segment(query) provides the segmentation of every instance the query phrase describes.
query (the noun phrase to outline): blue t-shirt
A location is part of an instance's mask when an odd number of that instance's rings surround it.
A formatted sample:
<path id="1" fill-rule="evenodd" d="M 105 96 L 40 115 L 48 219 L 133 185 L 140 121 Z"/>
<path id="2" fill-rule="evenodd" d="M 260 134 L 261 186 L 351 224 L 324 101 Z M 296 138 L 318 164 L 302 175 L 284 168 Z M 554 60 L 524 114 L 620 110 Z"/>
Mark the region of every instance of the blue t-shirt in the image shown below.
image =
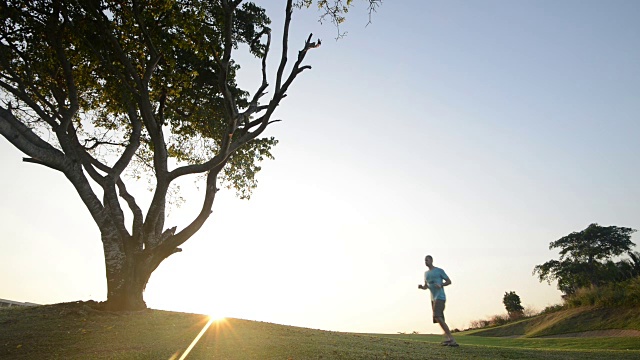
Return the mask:
<path id="1" fill-rule="evenodd" d="M 433 269 L 426 271 L 424 277 L 430 291 L 432 301 L 437 300 L 446 300 L 445 290 L 442 286 L 444 278 L 445 279 L 449 280 L 449 278 L 445 272 L 441 268 L 435 267 Z M 440 288 L 434 288 L 436 284 L 440 285 Z"/>

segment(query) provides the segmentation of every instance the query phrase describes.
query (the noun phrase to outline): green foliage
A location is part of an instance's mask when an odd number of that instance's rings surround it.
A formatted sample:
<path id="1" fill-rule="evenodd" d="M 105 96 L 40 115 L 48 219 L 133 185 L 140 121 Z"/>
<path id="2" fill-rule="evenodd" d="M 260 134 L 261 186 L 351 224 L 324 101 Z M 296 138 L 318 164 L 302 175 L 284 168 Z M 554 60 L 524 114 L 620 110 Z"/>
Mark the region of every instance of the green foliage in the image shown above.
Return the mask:
<path id="1" fill-rule="evenodd" d="M 178 0 L 144 0 L 135 2 L 83 1 L 25 1 L 4 2 L 1 6 L 3 26 L 0 59 L 1 84 L 7 94 L 19 95 L 11 89 L 25 88 L 25 94 L 13 97 L 14 107 L 32 109 L 15 113 L 25 119 L 26 115 L 42 120 L 30 123 L 33 128 L 47 125 L 43 118 L 63 119 L 65 112 L 71 113 L 74 109 L 68 107 L 76 97 L 81 109 L 73 116 L 81 141 L 93 145 L 89 150 L 94 154 L 106 152 L 118 156 L 123 152 L 133 130 L 131 116 L 145 118 L 145 111 L 151 111 L 170 136 L 167 142 L 168 154 L 177 161 L 190 164 L 203 163 L 219 152 L 228 130 L 228 113 L 225 107 L 220 81 L 223 76 L 235 103 L 242 108 L 248 105 L 248 93 L 237 86 L 235 76 L 239 67 L 232 61 L 227 73 L 223 74 L 213 58 L 224 51 L 224 11 L 219 1 Z M 270 21 L 263 9 L 252 3 L 244 3 L 236 10 L 232 28 L 231 45 L 250 44 L 250 51 L 257 56 L 263 56 L 266 48 L 257 35 L 269 31 Z M 261 168 L 252 161 L 237 161 L 234 166 L 224 167 L 222 180 L 245 198 L 255 186 L 255 181 L 241 181 L 244 173 L 254 175 Z M 146 120 L 136 158 L 151 170 L 156 149 L 149 132 L 153 132 Z M 264 157 L 276 143 L 272 138 L 245 143 L 242 157 L 258 161 Z"/>
<path id="2" fill-rule="evenodd" d="M 640 276 L 623 282 L 607 284 L 599 286 L 587 287 L 578 289 L 575 293 L 565 298 L 566 306 L 575 308 L 584 306 L 607 307 L 635 307 L 640 306 Z"/>
<path id="3" fill-rule="evenodd" d="M 261 167 L 256 165 L 265 158 L 274 159 L 270 151 L 272 147 L 276 145 L 278 141 L 272 137 L 271 138 L 255 139 L 252 149 L 238 149 L 229 162 L 229 171 L 224 174 L 222 179 L 227 183 L 230 189 L 231 184 L 238 184 L 237 188 L 241 189 L 238 193 L 239 198 L 249 199 L 251 194 L 250 189 L 257 187 L 257 183 L 256 174 L 260 171 Z"/>
<path id="4" fill-rule="evenodd" d="M 594 223 L 589 225 L 586 229 L 579 232 L 574 232 L 556 241 L 550 243 L 549 249 L 560 248 L 560 260 L 567 258 L 577 261 L 588 262 L 595 260 L 602 260 L 628 252 L 635 244 L 631 242 L 630 237 L 636 230 L 629 228 L 612 226 L 604 227 Z"/>
<path id="5" fill-rule="evenodd" d="M 624 278 L 631 278 L 640 276 L 640 252 L 628 252 L 629 259 L 625 259 L 615 264 L 618 271 L 620 275 Z"/>
<path id="6" fill-rule="evenodd" d="M 503 303 L 509 315 L 509 317 L 513 319 L 523 317 L 524 308 L 521 304 L 521 298 L 513 291 L 505 292 L 505 295 L 503 297 Z"/>
<path id="7" fill-rule="evenodd" d="M 225 28 L 227 21 L 224 7 L 221 1 L 189 0 L 91 1 L 67 0 L 18 0 L 0 3 L 0 91 L 9 102 L 14 114 L 31 128 L 43 133 L 56 132 L 55 124 L 70 114 L 74 124 L 73 134 L 89 153 L 101 160 L 121 156 L 127 144 L 133 141 L 141 141 L 134 160 L 137 169 L 128 168 L 139 175 L 142 168 L 156 172 L 154 160 L 159 145 L 152 140 L 156 131 L 147 117 L 154 116 L 168 136 L 166 146 L 168 154 L 178 164 L 203 164 L 220 152 L 229 133 L 230 101 L 241 109 L 249 107 L 249 93 L 238 87 L 235 78 L 240 68 L 231 58 L 227 69 L 221 69 L 216 59 L 230 50 L 226 48 Z M 221 173 L 222 186 L 236 190 L 239 197 L 248 198 L 256 185 L 255 176 L 260 169 L 259 160 L 271 157 L 271 148 L 278 142 L 271 138 L 252 140 L 242 145 L 241 152 Z M 253 3 L 237 1 L 241 4 L 234 11 L 229 45 L 235 49 L 244 43 L 253 55 L 263 58 L 268 50 L 264 35 L 270 33 L 270 20 L 262 8 Z M 315 3 L 337 25 L 343 22 L 353 1 L 298 0 L 295 5 L 308 7 Z M 131 136 L 134 131 L 132 116 L 146 120 L 139 136 Z M 370 11 L 380 4 L 380 0 L 369 0 Z M 222 83 L 228 88 L 232 100 L 225 99 Z M 50 137 L 56 147 L 63 147 L 55 137 Z"/>
<path id="8" fill-rule="evenodd" d="M 543 264 L 535 266 L 533 273 L 538 275 L 539 280 L 548 282 L 557 281 L 558 289 L 566 295 L 574 294 L 580 288 L 602 284 L 613 281 L 622 281 L 633 274 L 633 270 L 629 270 L 630 261 L 620 265 L 612 262 L 611 258 L 625 253 L 632 254 L 631 249 L 635 244 L 629 239 L 636 230 L 629 228 L 612 226 L 604 227 L 594 223 L 590 225 L 584 230 L 572 233 L 556 241 L 550 243 L 549 249 L 560 249 L 560 260 L 551 260 Z"/>

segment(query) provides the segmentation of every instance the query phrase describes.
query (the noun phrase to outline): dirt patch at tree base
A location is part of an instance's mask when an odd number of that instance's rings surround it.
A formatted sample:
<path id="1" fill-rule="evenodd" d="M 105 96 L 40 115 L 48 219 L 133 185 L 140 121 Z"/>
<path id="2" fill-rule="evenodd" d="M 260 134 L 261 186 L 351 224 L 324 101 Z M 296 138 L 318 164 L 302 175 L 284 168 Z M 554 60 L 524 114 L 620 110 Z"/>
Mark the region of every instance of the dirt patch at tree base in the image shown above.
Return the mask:
<path id="1" fill-rule="evenodd" d="M 593 337 L 640 337 L 640 330 L 618 329 L 609 329 L 607 330 L 598 330 L 572 333 L 543 336 L 538 338 L 556 338 Z"/>

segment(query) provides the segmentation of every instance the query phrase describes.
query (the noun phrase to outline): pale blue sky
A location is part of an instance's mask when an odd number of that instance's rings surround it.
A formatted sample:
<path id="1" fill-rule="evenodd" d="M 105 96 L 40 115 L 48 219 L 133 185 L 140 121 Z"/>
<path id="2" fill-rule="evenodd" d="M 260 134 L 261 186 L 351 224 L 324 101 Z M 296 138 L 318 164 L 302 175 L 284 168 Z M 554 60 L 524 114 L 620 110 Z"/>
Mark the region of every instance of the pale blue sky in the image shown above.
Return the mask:
<path id="1" fill-rule="evenodd" d="M 319 26 L 314 9 L 295 14 L 290 45 L 292 59 L 310 31 L 322 38 L 323 45 L 307 55 L 313 69 L 302 74 L 275 115 L 282 120 L 268 132 L 281 140 L 274 152 L 277 160 L 264 162 L 257 191 L 248 203 L 226 192 L 215 201 L 213 217 L 182 251 L 162 264 L 151 279 L 145 297 L 150 307 L 195 312 L 215 311 L 229 316 L 330 330 L 368 332 L 440 332 L 431 322 L 428 294 L 417 289 L 425 269 L 423 259 L 427 253 L 451 276 L 446 314 L 451 327 L 465 328 L 472 321 L 505 311 L 501 300 L 505 291 L 517 291 L 525 306 L 540 309 L 561 300 L 555 285 L 539 284 L 531 274 L 533 267 L 558 255 L 547 248 L 550 242 L 593 223 L 640 228 L 640 41 L 640 1 L 396 1 L 386 0 L 367 28 L 365 8 L 355 7 L 343 28 L 349 35 L 336 43 L 332 25 Z M 20 162 L 21 155 L 0 138 L 1 189 L 5 189 L 0 207 L 0 298 L 41 303 L 94 299 L 105 300 L 106 288 L 98 230 L 63 176 L 44 168 Z M 197 188 L 184 184 L 187 204 L 171 213 L 173 223 L 183 227 L 201 203 Z M 241 56 L 241 82 L 252 91 L 259 80 L 258 63 Z M 265 2 L 276 31 L 282 11 L 276 0 Z M 271 76 L 278 51 L 273 48 Z M 48 180 L 51 188 L 40 188 Z"/>

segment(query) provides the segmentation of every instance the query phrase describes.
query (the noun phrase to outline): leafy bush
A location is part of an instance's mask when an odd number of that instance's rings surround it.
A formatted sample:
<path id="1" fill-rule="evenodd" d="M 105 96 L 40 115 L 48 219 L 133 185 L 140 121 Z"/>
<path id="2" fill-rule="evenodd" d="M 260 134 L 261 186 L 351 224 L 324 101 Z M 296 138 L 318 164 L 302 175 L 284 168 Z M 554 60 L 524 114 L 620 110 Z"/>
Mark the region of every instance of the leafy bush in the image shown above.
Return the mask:
<path id="1" fill-rule="evenodd" d="M 478 329 L 490 326 L 490 324 L 489 320 L 486 320 L 482 319 L 480 320 L 474 320 L 470 322 L 470 326 L 468 330 L 474 329 Z"/>
<path id="2" fill-rule="evenodd" d="M 547 314 L 557 312 L 562 310 L 566 307 L 565 306 L 564 304 L 554 304 L 556 305 L 551 305 L 544 308 L 540 314 Z"/>
<path id="3" fill-rule="evenodd" d="M 509 315 L 494 315 L 489 319 L 490 325 L 491 326 L 496 326 L 503 325 L 507 323 L 511 320 Z"/>
<path id="4" fill-rule="evenodd" d="M 572 308 L 584 306 L 607 307 L 629 307 L 640 306 L 640 276 L 623 282 L 608 284 L 607 285 L 587 287 L 578 289 L 574 294 L 565 298 L 565 302 L 567 306 Z"/>
<path id="5" fill-rule="evenodd" d="M 627 305 L 635 307 L 640 306 L 640 276 L 639 276 L 629 281 L 627 288 L 627 294 L 626 301 Z"/>

